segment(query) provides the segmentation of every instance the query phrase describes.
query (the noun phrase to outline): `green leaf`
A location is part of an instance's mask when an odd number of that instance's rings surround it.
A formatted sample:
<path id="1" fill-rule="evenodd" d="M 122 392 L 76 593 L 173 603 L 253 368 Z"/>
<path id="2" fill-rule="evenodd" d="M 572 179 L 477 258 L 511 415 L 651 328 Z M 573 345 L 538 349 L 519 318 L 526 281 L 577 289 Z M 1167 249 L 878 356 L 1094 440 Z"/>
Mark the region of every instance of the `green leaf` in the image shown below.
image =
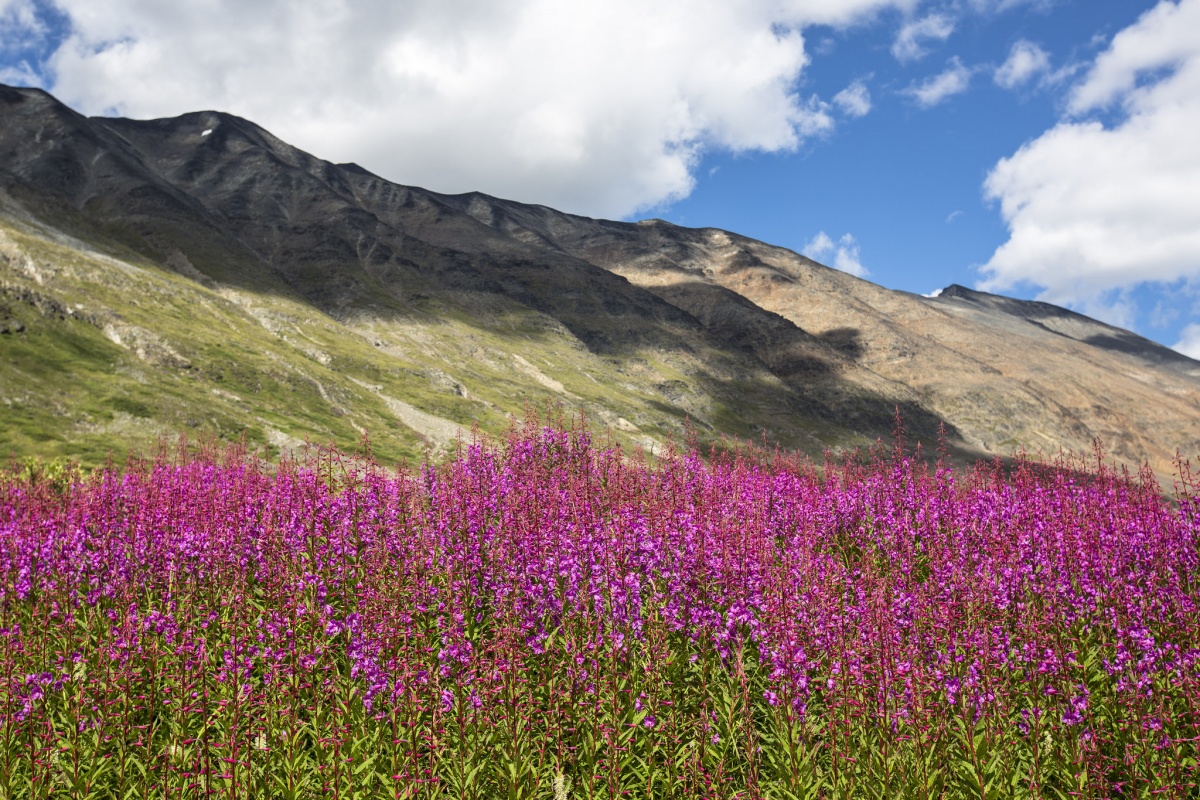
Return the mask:
<path id="1" fill-rule="evenodd" d="M 377 752 L 367 757 L 354 767 L 353 774 L 358 775 L 370 769 L 381 753 Z"/>

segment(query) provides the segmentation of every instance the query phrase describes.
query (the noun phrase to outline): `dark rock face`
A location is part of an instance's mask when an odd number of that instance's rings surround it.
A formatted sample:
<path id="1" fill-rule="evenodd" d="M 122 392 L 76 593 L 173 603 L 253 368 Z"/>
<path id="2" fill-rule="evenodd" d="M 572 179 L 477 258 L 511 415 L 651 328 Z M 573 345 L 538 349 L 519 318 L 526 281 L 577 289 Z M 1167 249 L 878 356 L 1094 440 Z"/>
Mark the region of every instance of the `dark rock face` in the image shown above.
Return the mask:
<path id="1" fill-rule="evenodd" d="M 243 118 L 207 110 L 154 121 L 81 117 L 41 91 L 0 87 L 0 193 L 11 198 L 6 210 L 51 220 L 81 240 L 127 247 L 198 283 L 296 297 L 347 324 L 400 323 L 410 315 L 464 314 L 488 324 L 514 311 L 531 312 L 569 348 L 583 348 L 629 372 L 631 383 L 660 398 L 664 414 L 693 414 L 699 396 L 737 408 L 747 385 L 755 385 L 755 419 L 770 419 L 773 433 L 815 425 L 868 439 L 889 435 L 897 407 L 911 433 L 931 440 L 942 426 L 964 457 L 1033 449 L 1086 449 L 1099 436 L 1124 458 L 1165 468 L 1176 450 L 1200 453 L 1200 363 L 1137 336 L 1048 304 L 1014 300 L 952 286 L 933 299 L 883 289 L 776 247 L 719 230 L 682 228 L 659 220 L 627 223 L 590 219 L 474 193 L 449 195 L 393 184 L 353 164 L 335 165 L 304 153 Z M 635 375 L 649 357 L 689 377 L 687 381 L 646 372 L 643 386 Z M 699 425 L 723 431 L 721 420 L 698 418 Z"/>

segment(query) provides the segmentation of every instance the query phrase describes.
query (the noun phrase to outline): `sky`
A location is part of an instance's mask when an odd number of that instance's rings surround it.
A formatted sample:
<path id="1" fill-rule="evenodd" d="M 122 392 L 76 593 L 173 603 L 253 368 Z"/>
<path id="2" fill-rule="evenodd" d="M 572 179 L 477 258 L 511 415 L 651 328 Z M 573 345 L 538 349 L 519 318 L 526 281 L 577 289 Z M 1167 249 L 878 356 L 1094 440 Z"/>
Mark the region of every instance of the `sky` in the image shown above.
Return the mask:
<path id="1" fill-rule="evenodd" d="M 292 144 L 334 162 L 353 161 L 395 182 L 451 193 L 473 191 L 611 219 L 661 218 L 681 225 L 720 227 L 785 247 L 890 288 L 928 294 L 952 283 L 1072 308 L 1200 357 L 1200 0 L 407 0 L 0 0 L 0 82 L 44 88 L 83 114 L 154 118 L 213 108 L 250 118 Z"/>

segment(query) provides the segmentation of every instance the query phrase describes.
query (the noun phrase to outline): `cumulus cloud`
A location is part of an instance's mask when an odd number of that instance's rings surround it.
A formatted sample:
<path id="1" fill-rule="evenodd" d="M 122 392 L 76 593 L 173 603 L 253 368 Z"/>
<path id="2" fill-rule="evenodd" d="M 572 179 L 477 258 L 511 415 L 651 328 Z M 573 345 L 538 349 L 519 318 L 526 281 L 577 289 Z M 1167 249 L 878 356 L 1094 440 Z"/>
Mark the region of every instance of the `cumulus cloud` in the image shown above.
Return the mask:
<path id="1" fill-rule="evenodd" d="M 15 85 L 37 86 L 42 82 L 36 65 L 29 63 L 34 51 L 43 45 L 48 32 L 48 27 L 40 16 L 33 0 L 0 0 L 0 70 L 0 82 Z"/>
<path id="2" fill-rule="evenodd" d="M 48 60 L 48 89 L 85 113 L 115 113 L 136 117 L 168 116 L 204 107 L 226 110 L 255 120 L 290 142 L 332 161 L 352 160 L 391 179 L 448 192 L 476 190 L 598 215 L 621 216 L 682 197 L 693 188 L 695 166 L 704 150 L 781 152 L 834 127 L 829 104 L 796 91 L 809 60 L 802 30 L 812 24 L 848 26 L 889 7 L 910 13 L 918 0 L 633 0 L 511 0 L 436 0 L 291 3 L 286 0 L 215 0 L 163 3 L 146 0 L 56 0 L 55 5 L 70 21 L 70 33 Z"/>
<path id="3" fill-rule="evenodd" d="M 902 26 L 890 48 L 893 55 L 901 63 L 919 60 L 929 53 L 926 43 L 946 41 L 955 29 L 955 20 L 945 13 L 934 13 L 920 19 L 909 21 Z"/>
<path id="4" fill-rule="evenodd" d="M 833 240 L 823 231 L 821 231 L 805 244 L 801 250 L 801 253 L 812 259 L 816 260 L 825 256 L 834 250 L 835 246 Z"/>
<path id="5" fill-rule="evenodd" d="M 1070 100 L 1070 110 L 1078 115 L 1122 100 L 1132 111 L 1144 100 L 1159 103 L 1164 100 L 1161 81 L 1139 88 L 1139 80 L 1166 70 L 1179 70 L 1195 63 L 1200 52 L 1200 4 L 1194 0 L 1181 0 L 1177 3 L 1163 0 L 1135 23 L 1115 36 L 1108 49 L 1098 56 L 1082 83 L 1075 87 Z M 1190 84 L 1176 84 L 1177 90 L 1187 90 Z"/>
<path id="6" fill-rule="evenodd" d="M 965 92 L 969 87 L 972 74 L 972 70 L 963 64 L 957 56 L 950 59 L 944 71 L 922 82 L 911 85 L 902 93 L 910 96 L 921 108 L 930 108 L 939 104 L 947 98 Z"/>
<path id="7" fill-rule="evenodd" d="M 1013 44 L 1007 59 L 994 73 L 994 83 L 1006 89 L 1013 89 L 1026 83 L 1035 76 L 1048 70 L 1050 63 L 1048 54 L 1035 43 L 1025 40 L 1019 40 Z"/>
<path id="8" fill-rule="evenodd" d="M 803 246 L 801 252 L 809 258 L 860 278 L 866 277 L 869 273 L 860 261 L 860 248 L 855 238 L 849 233 L 845 234 L 836 242 L 822 230 Z"/>
<path id="9" fill-rule="evenodd" d="M 868 89 L 863 81 L 857 80 L 833 96 L 832 103 L 849 117 L 863 117 L 871 110 L 871 97 Z"/>
<path id="10" fill-rule="evenodd" d="M 22 40 L 17 37 L 43 34 L 45 29 L 32 0 L 0 0 L 0 49 L 9 49 Z"/>
<path id="11" fill-rule="evenodd" d="M 1200 360 L 1200 324 L 1193 323 L 1188 325 L 1181 331 L 1180 340 L 1173 345 L 1173 349 L 1194 359 Z"/>
<path id="12" fill-rule="evenodd" d="M 1193 144 L 1200 125 L 1200 0 L 1163 1 L 1114 38 L 1070 95 L 1071 115 L 994 166 L 983 185 L 987 197 L 998 202 L 1010 236 L 983 267 L 980 288 L 996 292 L 1024 285 L 1041 288 L 1040 299 L 1075 306 L 1106 319 L 1132 323 L 1136 309 L 1127 292 L 1138 284 L 1200 283 L 1200 149 Z M 1104 119 L 1087 114 L 1116 109 Z"/>
<path id="13" fill-rule="evenodd" d="M 40 77 L 36 70 L 25 60 L 13 66 L 0 66 L 0 83 L 19 86 L 35 86 L 39 84 Z"/>

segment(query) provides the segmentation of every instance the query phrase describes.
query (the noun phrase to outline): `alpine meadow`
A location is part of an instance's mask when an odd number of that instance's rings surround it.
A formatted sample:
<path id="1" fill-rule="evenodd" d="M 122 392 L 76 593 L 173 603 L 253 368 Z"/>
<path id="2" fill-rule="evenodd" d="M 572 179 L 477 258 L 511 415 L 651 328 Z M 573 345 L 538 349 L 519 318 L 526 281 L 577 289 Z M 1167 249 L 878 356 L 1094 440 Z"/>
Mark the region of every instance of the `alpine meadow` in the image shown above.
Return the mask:
<path id="1" fill-rule="evenodd" d="M 447 462 L 394 473 L 329 451 L 271 465 L 237 448 L 163 448 L 156 457 L 80 475 L 6 476 L 0 496 L 0 554 L 5 718 L 0 740 L 0 786 L 9 797 L 792 798 L 1195 797 L 1200 735 L 1200 510 L 1190 481 L 1168 502 L 1149 471 L 1134 479 L 1103 463 L 990 465 L 962 472 L 908 456 L 902 446 L 822 466 L 766 450 L 667 453 L 652 463 L 595 440 L 585 428 L 529 421 L 500 440 L 463 442 Z"/>
<path id="2" fill-rule="evenodd" d="M 435 2 L 239 0 L 0 0 L 0 800 L 1200 800 L 1200 410 L 1200 149 L 1200 0 L 439 0 Z"/>

